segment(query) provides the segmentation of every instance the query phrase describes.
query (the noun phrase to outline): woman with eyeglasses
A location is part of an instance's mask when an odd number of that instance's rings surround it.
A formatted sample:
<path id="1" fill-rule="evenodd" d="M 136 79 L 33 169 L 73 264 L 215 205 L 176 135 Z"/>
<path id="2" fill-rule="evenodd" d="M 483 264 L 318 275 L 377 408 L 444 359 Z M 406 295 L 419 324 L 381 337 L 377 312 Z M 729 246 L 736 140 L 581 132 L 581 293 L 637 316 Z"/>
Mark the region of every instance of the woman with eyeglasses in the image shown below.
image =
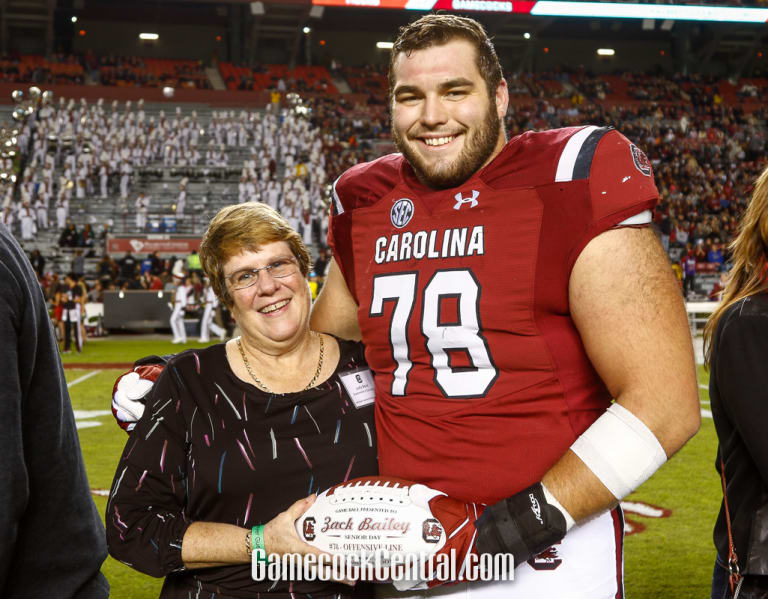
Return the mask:
<path id="1" fill-rule="evenodd" d="M 228 306 L 242 334 L 229 342 L 182 353 L 172 358 L 156 382 L 118 464 L 106 511 L 109 551 L 114 557 L 147 574 L 166 577 L 161 597 L 174 598 L 193 596 L 220 599 L 239 597 L 323 597 L 366 592 L 333 582 L 254 581 L 251 576 L 252 555 L 317 552 L 297 536 L 293 523 L 313 502 L 312 494 L 348 479 L 377 473 L 372 378 L 364 360 L 361 345 L 310 330 L 309 254 L 300 237 L 273 208 L 254 202 L 226 207 L 212 220 L 200 247 L 201 264 L 219 299 Z"/>

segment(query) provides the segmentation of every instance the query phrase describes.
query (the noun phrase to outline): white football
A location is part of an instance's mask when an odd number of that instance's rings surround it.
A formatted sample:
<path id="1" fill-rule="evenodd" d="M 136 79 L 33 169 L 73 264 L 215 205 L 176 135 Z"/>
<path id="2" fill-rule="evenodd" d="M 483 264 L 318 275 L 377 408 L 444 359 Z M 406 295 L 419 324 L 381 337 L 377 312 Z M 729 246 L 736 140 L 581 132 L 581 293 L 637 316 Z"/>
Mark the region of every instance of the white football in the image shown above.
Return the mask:
<path id="1" fill-rule="evenodd" d="M 400 564 L 406 555 L 433 554 L 441 549 L 446 543 L 446 535 L 442 525 L 433 515 L 428 502 L 441 493 L 425 486 L 394 478 L 377 476 L 359 478 L 335 486 L 319 494 L 315 502 L 295 523 L 299 537 L 315 547 L 329 553 L 348 555 L 355 564 L 355 556 L 365 553 L 369 555 L 377 553 L 381 556 L 382 566 L 389 566 L 389 557 L 398 553 Z"/>

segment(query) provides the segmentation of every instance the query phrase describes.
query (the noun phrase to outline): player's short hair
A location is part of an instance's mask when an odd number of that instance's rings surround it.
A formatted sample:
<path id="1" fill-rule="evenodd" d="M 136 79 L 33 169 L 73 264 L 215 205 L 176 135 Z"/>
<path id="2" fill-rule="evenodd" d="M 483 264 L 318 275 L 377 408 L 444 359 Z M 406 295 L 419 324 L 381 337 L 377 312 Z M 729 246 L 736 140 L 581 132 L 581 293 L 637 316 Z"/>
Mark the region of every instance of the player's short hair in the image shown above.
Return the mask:
<path id="1" fill-rule="evenodd" d="M 199 250 L 201 265 L 205 275 L 209 277 L 213 289 L 218 298 L 231 309 L 233 301 L 227 289 L 223 271 L 224 264 L 231 258 L 245 251 L 258 252 L 264 244 L 282 241 L 287 243 L 298 262 L 301 274 L 306 277 L 310 269 L 311 263 L 310 255 L 301 237 L 276 210 L 260 202 L 247 202 L 225 207 L 214 217 L 204 235 Z"/>
<path id="2" fill-rule="evenodd" d="M 456 39 L 463 39 L 471 43 L 476 51 L 476 63 L 488 89 L 489 96 L 492 98 L 502 78 L 502 69 L 495 49 L 483 26 L 473 19 L 452 14 L 428 14 L 407 25 L 400 28 L 391 52 L 388 76 L 391 95 L 395 85 L 394 66 L 397 56 L 402 53 L 408 55 L 413 51 L 446 44 Z"/>

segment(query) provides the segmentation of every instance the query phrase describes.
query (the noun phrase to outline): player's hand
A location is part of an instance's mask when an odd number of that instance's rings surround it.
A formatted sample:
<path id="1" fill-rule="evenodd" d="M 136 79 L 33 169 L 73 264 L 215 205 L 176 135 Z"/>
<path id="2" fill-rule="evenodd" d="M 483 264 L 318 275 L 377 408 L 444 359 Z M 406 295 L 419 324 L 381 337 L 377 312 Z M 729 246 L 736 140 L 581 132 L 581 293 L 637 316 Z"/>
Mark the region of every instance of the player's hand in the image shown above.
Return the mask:
<path id="1" fill-rule="evenodd" d="M 562 540 L 568 529 L 566 515 L 561 506 L 548 502 L 547 493 L 542 483 L 537 483 L 487 508 L 475 524 L 478 532 L 475 546 L 479 554 L 488 554 L 495 555 L 504 553 L 513 555 L 515 568 Z"/>
<path id="2" fill-rule="evenodd" d="M 441 525 L 446 537 L 446 541 L 442 548 L 430 557 L 434 565 L 433 571 L 437 571 L 437 565 L 442 559 L 452 558 L 452 551 L 455 558 L 458 577 L 455 581 L 437 580 L 400 580 L 393 583 L 399 591 L 430 588 L 449 582 L 461 582 L 464 578 L 466 566 L 462 567 L 470 558 L 470 554 L 478 555 L 475 544 L 477 533 L 475 522 L 483 513 L 486 508 L 484 504 L 461 501 L 424 485 L 413 485 L 411 492 L 411 498 L 418 502 L 418 496 L 427 505 L 433 516 Z M 425 535 L 430 531 L 425 530 Z"/>
<path id="3" fill-rule="evenodd" d="M 144 412 L 146 399 L 149 395 L 155 382 L 164 368 L 164 364 L 149 364 L 137 366 L 132 370 L 121 375 L 116 381 L 113 387 L 112 404 L 112 412 L 119 426 L 127 432 L 131 432 Z"/>
<path id="4" fill-rule="evenodd" d="M 398 590 L 429 588 L 450 582 L 462 582 L 466 576 L 476 580 L 477 572 L 470 574 L 466 571 L 472 563 L 477 564 L 481 555 L 512 554 L 515 568 L 563 539 L 567 531 L 566 519 L 560 508 L 548 503 L 541 483 L 537 483 L 491 506 L 460 501 L 428 488 L 435 495 L 428 502 L 432 514 L 444 528 L 447 542 L 432 558 L 436 563 L 442 553 L 451 556 L 451 551 L 455 552 L 457 580 L 451 581 L 433 579 L 425 581 L 403 581 L 393 583 Z"/>

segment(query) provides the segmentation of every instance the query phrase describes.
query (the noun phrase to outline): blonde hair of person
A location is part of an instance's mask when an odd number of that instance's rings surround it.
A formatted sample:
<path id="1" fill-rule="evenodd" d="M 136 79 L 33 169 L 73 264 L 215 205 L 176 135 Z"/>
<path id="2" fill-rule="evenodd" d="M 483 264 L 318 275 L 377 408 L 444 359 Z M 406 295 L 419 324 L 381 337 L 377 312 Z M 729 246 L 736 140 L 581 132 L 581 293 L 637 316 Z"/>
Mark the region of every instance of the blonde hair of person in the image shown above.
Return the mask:
<path id="1" fill-rule="evenodd" d="M 768 168 L 766 168 L 757 179 L 751 199 L 741 219 L 738 236 L 729 245 L 732 255 L 732 263 L 721 304 L 712 314 L 708 320 L 704 330 L 705 362 L 708 368 L 712 355 L 712 341 L 719 320 L 729 307 L 740 300 L 768 289 L 768 283 L 766 279 L 768 259 Z"/>
<path id="2" fill-rule="evenodd" d="M 310 254 L 300 236 L 277 211 L 265 204 L 257 202 L 246 202 L 225 207 L 214 217 L 205 233 L 199 249 L 199 254 L 203 271 L 210 279 L 212 288 L 219 299 L 230 309 L 234 303 L 228 291 L 222 267 L 230 258 L 246 251 L 258 252 L 264 245 L 275 242 L 285 241 L 298 262 L 301 274 L 306 278 L 311 266 Z"/>

